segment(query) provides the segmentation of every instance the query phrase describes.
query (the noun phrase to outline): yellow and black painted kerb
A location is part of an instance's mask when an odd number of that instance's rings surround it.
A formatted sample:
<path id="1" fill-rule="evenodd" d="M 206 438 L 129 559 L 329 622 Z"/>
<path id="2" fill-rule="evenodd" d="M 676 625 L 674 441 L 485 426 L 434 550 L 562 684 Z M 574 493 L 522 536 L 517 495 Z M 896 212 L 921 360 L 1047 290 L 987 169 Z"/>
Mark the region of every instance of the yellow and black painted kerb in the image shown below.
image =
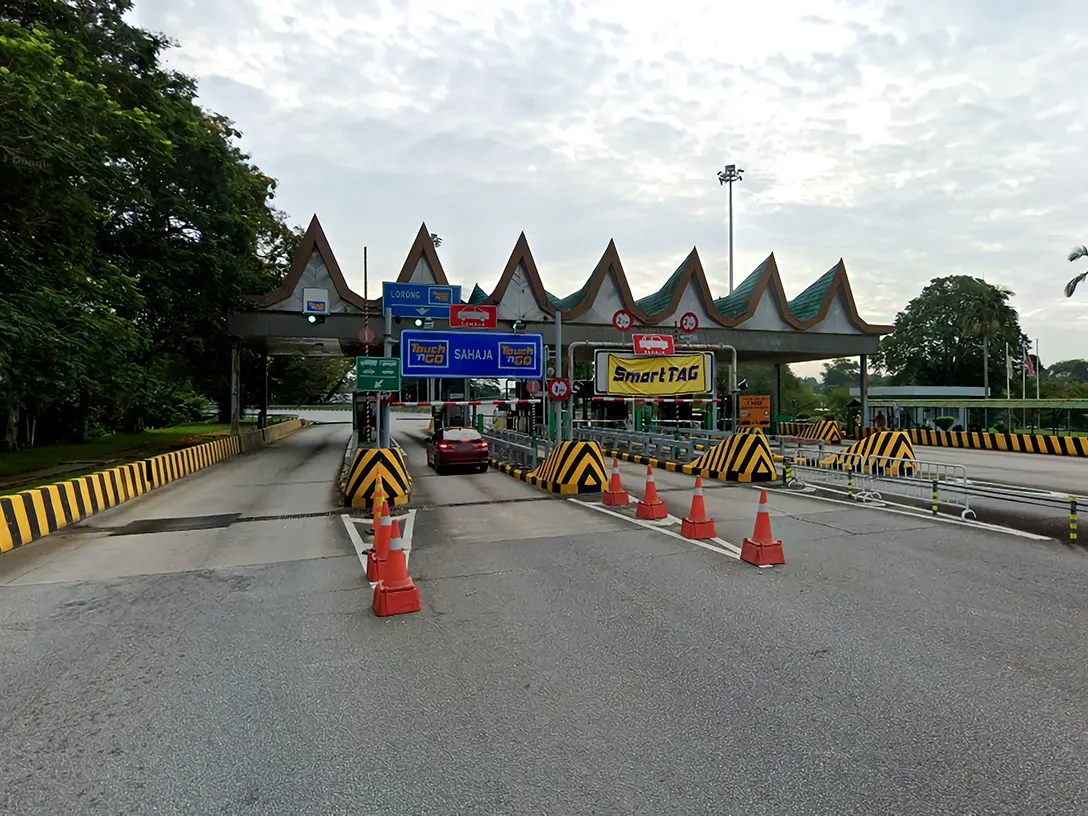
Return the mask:
<path id="1" fill-rule="evenodd" d="M 606 451 L 607 456 L 669 472 L 676 472 L 716 479 L 720 481 L 733 481 L 746 483 L 772 481 L 778 476 L 770 449 L 764 436 L 755 434 L 737 434 L 718 444 L 710 451 L 687 464 L 614 450 Z"/>
<path id="2" fill-rule="evenodd" d="M 597 442 L 565 441 L 559 443 L 535 469 L 529 470 L 494 459 L 490 462 L 496 469 L 526 483 L 559 495 L 576 495 L 598 493 L 603 491 L 608 482 L 602 450 Z"/>
<path id="3" fill-rule="evenodd" d="M 613 457 L 623 461 L 649 466 L 655 469 L 670 472 L 690 473 L 691 466 L 669 460 L 663 460 L 653 457 L 614 450 L 603 451 L 607 457 Z"/>
<path id="4" fill-rule="evenodd" d="M 233 436 L 219 438 L 187 448 L 69 480 L 0 497 L 0 553 L 22 546 L 102 511 L 118 505 L 247 449 L 243 437 Z M 292 420 L 272 427 L 282 428 L 276 438 L 281 438 L 304 426 L 302 420 Z M 264 439 L 262 430 L 244 436 Z"/>
<path id="5" fill-rule="evenodd" d="M 951 431 L 928 429 L 911 429 L 907 432 L 913 444 L 944 447 L 1078 457 L 1088 457 L 1088 437 L 1056 436 L 1040 434 L 1027 434 Z M 867 435 L 875 433 L 875 429 L 865 428 L 863 432 Z"/>
<path id="6" fill-rule="evenodd" d="M 31 542 L 90 516 L 143 494 L 148 490 L 142 463 L 125 465 L 58 483 L 28 490 L 12 495 L 0 497 L 0 514 L 4 523 L 0 528 L 0 553 Z"/>
<path id="7" fill-rule="evenodd" d="M 822 441 L 831 444 L 836 444 L 842 441 L 845 435 L 840 425 L 835 420 L 823 420 L 815 422 L 778 422 L 779 435 L 796 437 L 801 439 Z"/>
<path id="8" fill-rule="evenodd" d="M 349 472 L 344 493 L 344 501 L 352 507 L 370 508 L 380 484 L 386 497 L 395 505 L 406 505 L 410 499 L 412 484 L 403 450 L 399 448 L 374 448 L 356 450 Z"/>
<path id="9" fill-rule="evenodd" d="M 840 454 L 833 454 L 819 463 L 821 467 L 837 470 L 871 471 L 875 468 L 886 474 L 896 476 L 916 474 L 918 468 L 910 463 L 917 461 L 910 438 L 906 432 L 899 430 L 882 432 L 868 436 L 852 444 Z"/>

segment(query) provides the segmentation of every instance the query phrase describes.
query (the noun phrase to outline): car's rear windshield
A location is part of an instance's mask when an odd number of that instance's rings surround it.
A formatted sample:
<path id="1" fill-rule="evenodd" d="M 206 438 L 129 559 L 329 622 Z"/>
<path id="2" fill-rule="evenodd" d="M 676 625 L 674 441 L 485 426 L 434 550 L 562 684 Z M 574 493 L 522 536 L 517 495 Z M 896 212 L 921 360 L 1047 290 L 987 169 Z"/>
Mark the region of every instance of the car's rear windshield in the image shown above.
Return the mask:
<path id="1" fill-rule="evenodd" d="M 451 441 L 473 441 L 481 438 L 481 436 L 475 429 L 455 428 L 448 428 L 444 430 L 444 439 Z"/>

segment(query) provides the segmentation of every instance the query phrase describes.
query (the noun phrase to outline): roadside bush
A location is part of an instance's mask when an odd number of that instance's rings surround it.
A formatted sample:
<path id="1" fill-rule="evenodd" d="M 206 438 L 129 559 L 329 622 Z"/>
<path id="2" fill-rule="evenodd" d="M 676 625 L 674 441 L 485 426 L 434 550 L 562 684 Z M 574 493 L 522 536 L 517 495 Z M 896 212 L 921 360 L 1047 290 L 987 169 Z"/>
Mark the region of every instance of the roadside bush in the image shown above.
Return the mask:
<path id="1" fill-rule="evenodd" d="M 939 416 L 934 419 L 935 424 L 940 430 L 949 431 L 956 422 L 955 417 L 947 416 Z"/>

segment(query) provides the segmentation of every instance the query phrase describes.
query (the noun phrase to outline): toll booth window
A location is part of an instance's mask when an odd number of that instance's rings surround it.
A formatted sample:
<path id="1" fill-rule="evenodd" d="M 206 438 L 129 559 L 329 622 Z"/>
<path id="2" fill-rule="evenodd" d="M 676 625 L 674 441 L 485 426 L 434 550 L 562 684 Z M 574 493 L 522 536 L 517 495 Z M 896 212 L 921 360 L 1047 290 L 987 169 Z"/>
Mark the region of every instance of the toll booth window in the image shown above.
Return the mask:
<path id="1" fill-rule="evenodd" d="M 447 428 L 443 430 L 444 439 L 451 441 L 473 441 L 481 438 L 481 436 L 475 429 L 459 428 Z"/>

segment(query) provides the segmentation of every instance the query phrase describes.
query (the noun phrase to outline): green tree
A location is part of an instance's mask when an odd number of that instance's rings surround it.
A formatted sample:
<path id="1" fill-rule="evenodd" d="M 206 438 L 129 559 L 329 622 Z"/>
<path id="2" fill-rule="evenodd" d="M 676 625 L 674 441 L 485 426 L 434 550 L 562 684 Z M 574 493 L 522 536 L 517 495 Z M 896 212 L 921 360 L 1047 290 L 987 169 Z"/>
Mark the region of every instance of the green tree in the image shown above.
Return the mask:
<path id="1" fill-rule="evenodd" d="M 799 414 L 810 414 L 821 407 L 821 402 L 809 384 L 795 375 L 788 365 L 781 365 L 782 403 L 778 409 L 779 413 L 795 416 Z M 745 381 L 748 388 L 741 394 L 748 395 L 770 395 L 773 401 L 776 387 L 774 366 L 770 364 L 740 363 L 738 367 L 737 382 Z M 720 394 L 728 394 L 728 382 L 724 368 L 719 373 L 718 389 Z"/>
<path id="2" fill-rule="evenodd" d="M 198 107 L 194 81 L 159 64 L 168 39 L 131 26 L 123 19 L 131 0 L 29 0 L 0 6 L 0 266 L 0 408 L 4 451 L 21 444 L 85 438 L 90 432 L 132 429 L 201 412 L 205 394 L 229 406 L 225 315 L 248 295 L 269 290 L 282 278 L 297 236 L 272 206 L 275 184 L 233 145 L 239 135 L 229 120 Z"/>
<path id="3" fill-rule="evenodd" d="M 981 339 L 982 345 L 982 362 L 983 384 L 985 388 L 989 389 L 989 346 L 990 342 L 1003 335 L 1005 328 L 1016 321 L 1017 315 L 1009 304 L 1009 298 L 1015 294 L 1006 287 L 989 284 L 978 278 L 968 278 L 963 285 L 971 294 L 962 306 L 959 328 L 969 337 Z"/>
<path id="4" fill-rule="evenodd" d="M 1057 362 L 1048 367 L 1044 379 L 1060 379 L 1070 381 L 1088 382 L 1088 360 L 1080 359 L 1075 359 Z"/>
<path id="5" fill-rule="evenodd" d="M 874 357 L 874 364 L 889 374 L 893 385 L 957 386 L 981 386 L 987 381 L 1004 381 L 1004 355 L 987 359 L 985 373 L 983 367 L 984 356 L 983 335 L 989 338 L 988 342 L 1008 343 L 1012 349 L 1020 349 L 1027 339 L 1020 330 L 1017 312 L 1010 305 L 999 311 L 986 332 L 971 329 L 976 299 L 982 297 L 1004 302 L 1008 297 L 984 281 L 967 276 L 951 276 L 933 279 L 896 317 L 895 331 L 881 341 L 879 353 Z"/>
<path id="6" fill-rule="evenodd" d="M 823 364 L 822 385 L 824 389 L 848 389 L 854 387 L 860 387 L 860 361 L 849 358 L 839 358 Z"/>

